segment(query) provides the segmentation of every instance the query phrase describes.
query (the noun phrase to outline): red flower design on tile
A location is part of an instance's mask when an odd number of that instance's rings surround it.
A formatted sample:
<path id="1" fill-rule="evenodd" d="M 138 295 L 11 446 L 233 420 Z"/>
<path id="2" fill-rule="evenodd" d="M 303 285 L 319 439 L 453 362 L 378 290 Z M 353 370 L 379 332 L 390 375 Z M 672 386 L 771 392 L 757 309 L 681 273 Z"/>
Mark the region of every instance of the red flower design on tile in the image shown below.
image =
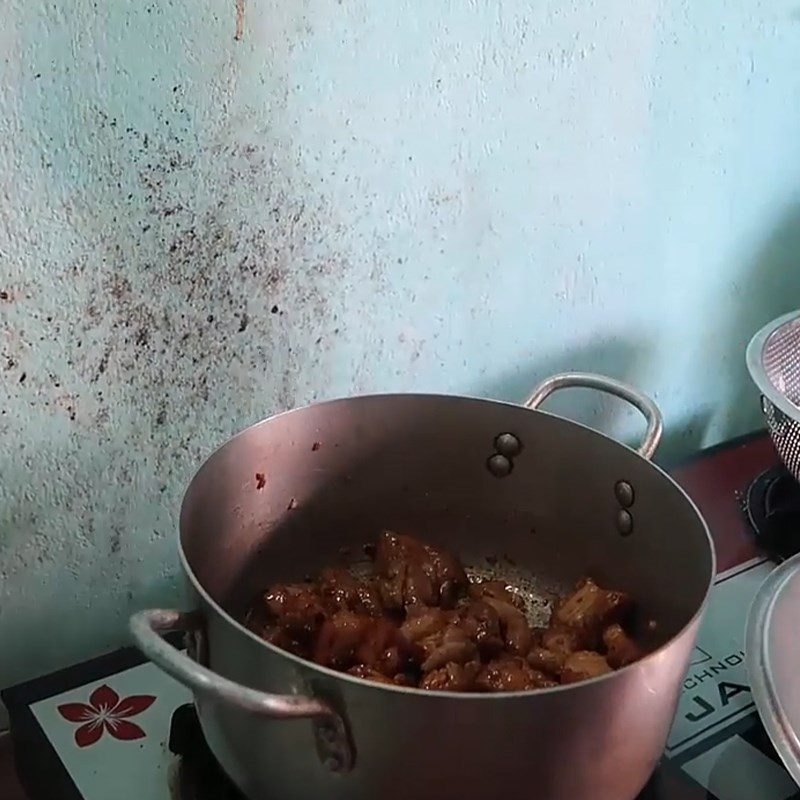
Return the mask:
<path id="1" fill-rule="evenodd" d="M 67 703 L 57 707 L 59 714 L 65 719 L 74 723 L 82 723 L 75 732 L 75 742 L 80 747 L 87 747 L 96 743 L 105 731 L 115 738 L 121 740 L 133 740 L 142 738 L 146 735 L 143 729 L 127 719 L 140 713 L 150 707 L 156 698 L 149 695 L 135 695 L 120 699 L 119 695 L 108 685 L 103 685 L 93 691 L 89 699 L 89 704 L 79 703 Z"/>

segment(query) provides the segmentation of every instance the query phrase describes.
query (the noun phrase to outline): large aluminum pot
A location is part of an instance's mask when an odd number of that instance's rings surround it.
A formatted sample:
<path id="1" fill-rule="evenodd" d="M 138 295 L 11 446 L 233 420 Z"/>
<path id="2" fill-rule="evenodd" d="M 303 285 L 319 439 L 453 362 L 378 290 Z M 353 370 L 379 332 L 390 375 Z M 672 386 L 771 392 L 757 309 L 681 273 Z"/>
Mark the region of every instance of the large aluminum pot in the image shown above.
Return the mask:
<path id="1" fill-rule="evenodd" d="M 203 731 L 221 765 L 249 799 L 391 800 L 495 797 L 546 800 L 631 800 L 645 784 L 663 750 L 714 572 L 714 555 L 706 525 L 694 504 L 666 474 L 649 461 L 661 434 L 661 418 L 654 404 L 631 388 L 597 376 L 574 374 L 552 378 L 535 391 L 524 407 L 465 397 L 417 395 L 366 396 L 321 403 L 272 417 L 240 433 L 211 456 L 191 482 L 180 513 L 180 559 L 197 600 L 193 613 L 150 609 L 134 616 L 130 624 L 137 644 L 156 664 L 193 690 Z M 497 553 L 537 573 L 570 582 L 585 574 L 631 593 L 663 633 L 665 644 L 641 661 L 612 674 L 577 685 L 506 695 L 463 695 L 374 684 L 313 665 L 265 643 L 236 621 L 257 591 L 276 579 L 301 579 L 369 541 L 383 528 L 407 531 L 454 550 L 469 565 Z M 567 386 L 591 387 L 626 398 L 646 415 L 649 428 L 639 453 L 583 426 L 536 409 L 552 391 Z M 188 657 L 170 646 L 159 634 L 182 629 L 192 632 Z"/>

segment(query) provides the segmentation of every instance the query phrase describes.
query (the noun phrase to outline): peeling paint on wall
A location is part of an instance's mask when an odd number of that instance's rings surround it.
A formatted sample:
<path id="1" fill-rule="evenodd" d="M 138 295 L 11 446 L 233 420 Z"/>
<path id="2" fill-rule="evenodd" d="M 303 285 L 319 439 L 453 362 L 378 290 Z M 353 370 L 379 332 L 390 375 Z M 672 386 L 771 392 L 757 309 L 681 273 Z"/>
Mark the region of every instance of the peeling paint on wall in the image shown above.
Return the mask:
<path id="1" fill-rule="evenodd" d="M 460 6 L 262 0 L 243 3 L 32 4 L 11 0 L 0 37 L 0 378 L 0 640 L 20 642 L 0 657 L 0 686 L 123 643 L 129 611 L 151 604 L 180 604 L 174 538 L 180 493 L 203 458 L 233 432 L 275 411 L 323 397 L 362 391 L 424 389 L 521 399 L 543 374 L 573 367 L 611 372 L 656 394 L 677 448 L 695 446 L 756 425 L 759 410 L 744 376 L 741 347 L 760 322 L 800 303 L 797 136 L 800 108 L 800 28 L 779 10 L 746 8 L 721 0 L 690 8 L 680 2 L 624 2 L 611 8 L 572 3 L 475 2 Z M 554 407 L 627 436 L 638 421 L 582 394 Z"/>

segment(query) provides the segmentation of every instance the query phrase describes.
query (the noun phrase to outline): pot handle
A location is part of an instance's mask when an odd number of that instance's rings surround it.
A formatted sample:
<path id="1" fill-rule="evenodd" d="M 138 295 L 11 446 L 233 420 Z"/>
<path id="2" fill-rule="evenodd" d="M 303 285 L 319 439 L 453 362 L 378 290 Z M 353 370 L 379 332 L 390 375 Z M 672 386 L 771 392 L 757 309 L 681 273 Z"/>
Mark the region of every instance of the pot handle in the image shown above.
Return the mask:
<path id="1" fill-rule="evenodd" d="M 630 386 L 615 379 L 591 373 L 581 373 L 575 372 L 559 374 L 546 379 L 535 388 L 524 404 L 527 408 L 538 409 L 547 398 L 556 391 L 567 388 L 589 388 L 609 394 L 624 400 L 638 409 L 646 419 L 647 428 L 638 450 L 639 455 L 648 460 L 652 458 L 660 442 L 663 432 L 663 416 L 652 399 Z"/>
<path id="2" fill-rule="evenodd" d="M 316 697 L 269 694 L 237 683 L 219 675 L 182 653 L 163 638 L 162 634 L 173 632 L 195 632 L 202 628 L 198 614 L 165 609 L 151 609 L 138 612 L 130 618 L 129 628 L 136 645 L 144 655 L 165 672 L 193 691 L 195 695 L 234 706 L 241 710 L 271 719 L 286 719 L 309 718 L 313 720 L 318 751 L 324 765 L 334 772 L 347 772 L 352 768 L 354 760 L 353 750 L 348 730 L 341 716 L 326 702 Z"/>

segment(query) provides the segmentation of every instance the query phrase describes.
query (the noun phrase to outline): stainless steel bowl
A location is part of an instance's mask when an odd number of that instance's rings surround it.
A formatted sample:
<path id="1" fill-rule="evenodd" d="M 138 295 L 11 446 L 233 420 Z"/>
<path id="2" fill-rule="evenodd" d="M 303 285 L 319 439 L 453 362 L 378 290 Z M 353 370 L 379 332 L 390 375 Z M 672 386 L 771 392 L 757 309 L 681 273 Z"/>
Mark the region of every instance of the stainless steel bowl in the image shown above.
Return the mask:
<path id="1" fill-rule="evenodd" d="M 796 479 L 800 480 L 800 311 L 794 311 L 770 322 L 755 335 L 749 344 L 746 353 L 746 363 L 752 378 L 761 393 L 761 404 L 769 432 L 779 454 L 787 468 Z"/>

